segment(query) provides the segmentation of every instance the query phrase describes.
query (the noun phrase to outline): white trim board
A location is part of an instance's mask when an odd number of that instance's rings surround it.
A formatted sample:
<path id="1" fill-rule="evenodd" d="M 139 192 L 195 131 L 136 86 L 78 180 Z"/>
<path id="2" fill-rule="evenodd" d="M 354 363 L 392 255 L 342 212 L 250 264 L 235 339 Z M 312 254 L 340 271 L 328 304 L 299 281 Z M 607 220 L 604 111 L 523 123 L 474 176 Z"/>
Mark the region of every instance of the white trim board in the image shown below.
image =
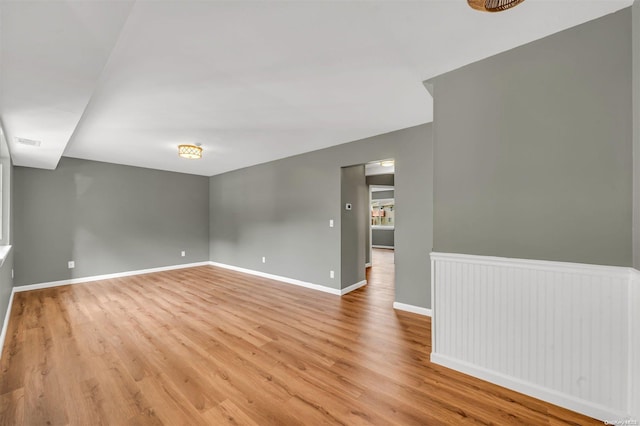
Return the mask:
<path id="1" fill-rule="evenodd" d="M 161 267 L 138 270 L 115 273 L 93 276 L 49 282 L 39 283 L 21 286 L 16 286 L 12 289 L 16 292 L 20 292 L 48 288 L 67 285 L 82 284 L 102 280 L 124 277 L 151 273 L 195 267 L 202 266 L 206 266 L 210 264 L 207 260 L 203 262 L 200 262 L 167 266 Z"/>
<path id="2" fill-rule="evenodd" d="M 131 271 L 78 278 L 13 287 L 8 308 L 0 337 L 0 356 L 6 335 L 14 294 L 20 292 L 49 288 L 67 285 L 83 284 L 103 280 L 144 274 L 209 265 L 270 279 L 332 294 L 340 296 L 347 294 L 366 285 L 368 281 L 364 280 L 342 289 L 336 289 L 324 286 L 290 278 L 234 266 L 210 261 L 194 263 L 177 265 Z"/>
<path id="3" fill-rule="evenodd" d="M 3 265 L 5 260 L 8 256 L 12 248 L 12 245 L 0 245 L 0 268 Z"/>
<path id="4" fill-rule="evenodd" d="M 515 267 L 529 269 L 533 267 L 539 269 L 557 272 L 596 274 L 605 275 L 609 277 L 620 277 L 630 279 L 632 273 L 635 269 L 628 267 L 601 265 L 554 261 L 500 257 L 452 253 L 431 252 L 430 256 L 433 261 L 445 261 L 458 262 L 468 264 Z"/>
<path id="5" fill-rule="evenodd" d="M 432 310 L 427 308 L 406 304 L 398 302 L 393 302 L 393 309 L 400 310 L 417 314 L 432 317 Z"/>
<path id="6" fill-rule="evenodd" d="M 210 265 L 239 272 L 261 277 L 299 286 L 332 294 L 340 296 L 347 293 L 342 293 L 343 290 L 333 288 L 303 281 L 291 278 L 263 272 L 212 261 L 211 260 Z M 345 290 L 361 283 L 357 283 L 347 288 Z M 366 281 L 364 281 L 365 285 Z"/>
<path id="7" fill-rule="evenodd" d="M 372 245 L 372 248 L 376 248 L 389 249 L 394 249 L 394 246 L 375 245 Z"/>
<path id="8" fill-rule="evenodd" d="M 210 261 L 204 261 L 193 263 L 176 265 L 115 273 L 56 281 L 39 283 L 14 287 L 12 292 L 21 292 L 60 286 L 80 284 L 109 279 L 138 275 L 194 267 L 211 265 L 239 272 L 271 279 L 286 283 L 300 286 L 337 295 L 343 295 L 355 290 L 367 284 L 366 279 L 342 289 L 334 289 L 326 286 L 310 283 L 295 279 L 290 278 L 234 266 Z"/>
<path id="9" fill-rule="evenodd" d="M 210 264 L 209 261 L 160 267 L 147 269 L 130 271 L 79 278 L 49 282 L 39 283 L 21 286 L 14 286 L 11 293 L 8 307 L 0 336 L 0 358 L 4 345 L 10 316 L 15 293 L 40 289 L 50 288 L 67 285 L 83 284 L 103 280 L 152 273 L 172 270 L 183 269 L 200 266 L 206 266 Z"/>
<path id="10" fill-rule="evenodd" d="M 629 411 L 632 417 L 640 421 L 640 362 L 637 360 L 640 355 L 640 270 L 632 269 L 631 279 L 629 283 L 629 302 L 628 307 L 630 315 L 630 324 L 628 332 L 629 346 L 628 360 L 629 378 L 628 401 Z"/>
<path id="11" fill-rule="evenodd" d="M 614 411 L 606 407 L 546 388 L 506 375 L 493 371 L 440 354 L 432 352 L 430 358 L 431 362 L 481 379 L 551 403 L 594 418 L 602 420 L 622 420 L 628 418 L 627 414 Z"/>
<path id="12" fill-rule="evenodd" d="M 271 279 L 312 289 L 321 291 L 340 296 L 355 290 L 367 284 L 366 280 L 359 282 L 340 290 L 289 278 L 219 263 L 207 261 L 193 263 L 174 265 L 161 267 L 138 270 L 93 276 L 33 284 L 13 287 L 12 289 L 5 319 L 0 336 L 0 356 L 1 356 L 7 331 L 12 306 L 15 293 L 21 292 L 55 287 L 69 285 L 83 284 L 97 281 L 152 273 L 210 265 Z"/>
<path id="13" fill-rule="evenodd" d="M 359 282 L 358 282 L 340 290 L 340 294 L 341 296 L 349 293 L 353 291 L 366 285 L 367 285 L 367 280 L 363 280 Z"/>
<path id="14" fill-rule="evenodd" d="M 8 328 L 8 325 L 12 308 L 13 301 L 15 293 L 15 286 L 11 292 L 9 301 L 4 321 L 2 329 L 0 336 L 0 358 L 1 358 Z"/>
<path id="15" fill-rule="evenodd" d="M 212 261 L 208 264 L 215 266 L 235 271 L 278 281 L 307 288 L 332 294 L 342 296 L 366 285 L 367 285 L 367 281 L 363 280 L 342 289 L 336 289 L 321 285 L 303 281 L 291 278 L 268 273 L 235 266 Z"/>
<path id="16" fill-rule="evenodd" d="M 390 231 L 394 231 L 395 229 L 395 225 L 371 225 L 371 229 L 373 230 Z M 373 200 L 376 201 L 380 201 L 378 200 Z"/>

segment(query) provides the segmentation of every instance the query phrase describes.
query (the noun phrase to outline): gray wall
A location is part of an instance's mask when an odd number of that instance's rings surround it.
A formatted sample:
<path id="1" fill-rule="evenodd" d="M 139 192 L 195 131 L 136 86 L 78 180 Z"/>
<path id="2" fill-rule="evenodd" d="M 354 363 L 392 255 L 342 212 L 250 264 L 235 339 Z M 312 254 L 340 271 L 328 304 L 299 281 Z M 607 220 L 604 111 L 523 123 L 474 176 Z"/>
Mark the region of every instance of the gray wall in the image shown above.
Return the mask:
<path id="1" fill-rule="evenodd" d="M 0 244 L 5 245 L 10 245 L 12 240 L 12 219 L 11 208 L 12 204 L 11 200 L 12 194 L 11 190 L 12 186 L 13 167 L 8 146 L 2 135 L 0 133 L 0 162 L 2 165 L 2 201 L 1 205 L 2 213 L 2 224 L 1 229 Z"/>
<path id="2" fill-rule="evenodd" d="M 636 269 L 640 269 L 640 1 L 636 0 L 633 4 L 632 9 L 632 94 L 633 128 L 632 132 L 633 136 L 633 244 L 633 265 Z"/>
<path id="3" fill-rule="evenodd" d="M 386 191 L 380 191 L 372 192 L 372 199 L 374 200 L 385 199 L 389 199 L 394 198 L 394 192 L 393 190 L 390 190 Z"/>
<path id="4" fill-rule="evenodd" d="M 396 167 L 395 181 L 396 217 L 396 301 L 422 307 L 430 307 L 430 268 L 428 255 L 431 249 L 432 233 L 432 134 L 431 123 L 402 130 L 215 176 L 210 179 L 210 242 L 210 260 L 297 279 L 338 289 L 341 285 L 341 237 L 341 167 L 362 164 L 382 158 L 394 158 Z M 329 270 L 336 270 L 336 279 L 329 279 Z M 335 219 L 335 228 L 328 228 L 329 219 Z M 261 262 L 261 256 L 267 256 L 267 264 Z"/>
<path id="5" fill-rule="evenodd" d="M 632 222 L 631 10 L 621 11 L 470 65 L 433 79 L 434 99 L 435 184 L 434 195 L 434 247 L 435 251 L 627 266 L 632 265 Z M 405 190 L 397 185 L 398 196 Z"/>
<path id="6" fill-rule="evenodd" d="M 379 175 L 374 175 L 366 176 L 366 181 L 367 185 L 394 186 L 395 181 L 394 174 L 383 174 Z"/>
<path id="7" fill-rule="evenodd" d="M 366 258 L 365 251 L 368 249 L 365 236 L 368 230 L 367 223 L 367 213 L 369 209 L 368 190 L 366 183 L 364 164 L 341 168 L 341 289 L 365 280 L 365 268 Z M 345 207 L 348 202 L 353 208 L 347 211 Z"/>
<path id="8" fill-rule="evenodd" d="M 395 231 L 391 229 L 387 230 L 388 229 L 372 229 L 372 245 L 375 246 L 394 247 L 394 237 Z"/>
<path id="9" fill-rule="evenodd" d="M 14 167 L 15 257 L 15 285 L 22 285 L 113 273 L 208 260 L 208 178 L 204 177 L 68 158 L 62 158 L 55 171 L 18 167 Z M 66 263 L 75 260 L 75 269 L 68 269 Z M 180 256 L 181 249 L 186 251 L 185 258 Z"/>

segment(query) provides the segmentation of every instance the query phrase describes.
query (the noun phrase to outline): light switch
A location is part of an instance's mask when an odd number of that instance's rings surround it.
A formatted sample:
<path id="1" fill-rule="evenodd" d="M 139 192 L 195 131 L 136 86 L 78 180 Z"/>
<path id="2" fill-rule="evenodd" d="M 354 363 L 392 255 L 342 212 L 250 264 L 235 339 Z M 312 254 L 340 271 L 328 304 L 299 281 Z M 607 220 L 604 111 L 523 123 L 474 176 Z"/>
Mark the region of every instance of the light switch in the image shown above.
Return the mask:
<path id="1" fill-rule="evenodd" d="M 334 221 L 335 220 L 331 219 L 329 221 L 329 227 L 334 227 Z"/>

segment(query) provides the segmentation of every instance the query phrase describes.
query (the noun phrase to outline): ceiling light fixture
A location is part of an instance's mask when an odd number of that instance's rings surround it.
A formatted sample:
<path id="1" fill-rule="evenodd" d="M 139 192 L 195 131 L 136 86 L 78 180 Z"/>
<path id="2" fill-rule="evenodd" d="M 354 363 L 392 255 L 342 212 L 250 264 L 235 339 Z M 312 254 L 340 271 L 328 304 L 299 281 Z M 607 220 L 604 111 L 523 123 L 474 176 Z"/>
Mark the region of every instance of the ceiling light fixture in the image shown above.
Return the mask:
<path id="1" fill-rule="evenodd" d="M 498 12 L 506 10 L 514 7 L 523 2 L 525 0 L 467 0 L 469 6 L 477 10 L 489 12 Z"/>
<path id="2" fill-rule="evenodd" d="M 381 161 L 380 164 L 383 167 L 390 167 L 394 166 L 394 160 L 383 160 L 385 161 Z"/>
<path id="3" fill-rule="evenodd" d="M 182 144 L 178 146 L 178 152 L 180 157 L 188 159 L 200 159 L 202 156 L 202 148 L 200 144 L 194 145 L 186 144 Z"/>

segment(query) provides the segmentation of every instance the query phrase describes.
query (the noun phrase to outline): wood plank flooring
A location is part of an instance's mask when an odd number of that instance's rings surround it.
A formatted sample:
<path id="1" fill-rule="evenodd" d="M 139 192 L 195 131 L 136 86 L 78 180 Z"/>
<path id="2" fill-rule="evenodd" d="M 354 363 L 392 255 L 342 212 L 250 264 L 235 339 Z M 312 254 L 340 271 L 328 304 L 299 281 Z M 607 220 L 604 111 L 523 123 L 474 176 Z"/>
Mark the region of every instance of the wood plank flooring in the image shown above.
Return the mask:
<path id="1" fill-rule="evenodd" d="M 0 371 L 0 425 L 337 425 L 393 425 L 524 424 L 529 425 L 596 424 L 600 422 L 430 363 L 430 318 L 393 310 L 393 251 L 376 250 L 368 285 L 341 298 L 333 295 L 207 266 L 20 293 L 15 296 Z"/>

